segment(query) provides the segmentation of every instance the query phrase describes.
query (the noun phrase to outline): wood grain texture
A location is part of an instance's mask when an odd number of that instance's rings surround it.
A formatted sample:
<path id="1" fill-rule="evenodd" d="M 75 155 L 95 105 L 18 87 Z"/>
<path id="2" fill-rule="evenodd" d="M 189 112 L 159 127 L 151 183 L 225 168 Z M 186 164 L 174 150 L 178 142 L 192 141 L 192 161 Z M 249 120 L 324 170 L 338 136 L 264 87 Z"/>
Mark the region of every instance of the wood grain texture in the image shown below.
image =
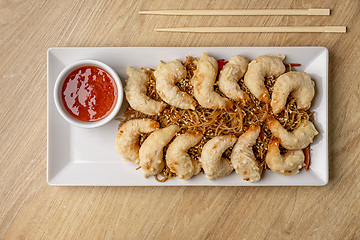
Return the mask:
<path id="1" fill-rule="evenodd" d="M 355 0 L 227 1 L 223 0 L 125 1 L 85 1 L 5 0 L 0 2 L 0 37 L 1 41 L 0 82 L 0 154 L 0 239 L 214 239 L 360 239 L 360 186 L 359 168 L 360 144 L 359 134 L 360 78 L 360 2 Z M 149 47 L 208 46 L 326 46 L 330 54 L 329 79 L 329 143 L 330 183 L 323 187 L 49 187 L 46 182 L 46 50 L 56 46 L 114 46 L 145 46 Z M 155 33 L 154 28 L 202 26 L 305 26 L 344 25 L 348 30 L 347 34 L 296 33 Z M 139 10 L 194 9 L 241 9 L 277 9 L 331 8 L 331 16 L 160 16 L 138 15 Z"/>

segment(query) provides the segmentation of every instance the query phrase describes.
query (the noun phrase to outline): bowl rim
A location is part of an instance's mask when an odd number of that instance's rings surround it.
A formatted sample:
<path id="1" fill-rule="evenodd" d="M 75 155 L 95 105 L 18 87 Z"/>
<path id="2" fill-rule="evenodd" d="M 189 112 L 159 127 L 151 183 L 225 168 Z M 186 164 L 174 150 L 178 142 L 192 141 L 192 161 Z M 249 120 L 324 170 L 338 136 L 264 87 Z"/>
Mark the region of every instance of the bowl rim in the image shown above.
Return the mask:
<path id="1" fill-rule="evenodd" d="M 102 126 L 114 119 L 120 110 L 123 100 L 123 88 L 121 80 L 119 76 L 113 68 L 101 61 L 94 59 L 82 59 L 74 62 L 68 65 L 61 71 L 56 80 L 54 87 L 54 99 L 56 107 L 61 116 L 68 122 L 73 125 L 78 127 L 87 128 L 94 128 Z M 70 114 L 66 109 L 63 103 L 61 94 L 63 84 L 67 76 L 73 71 L 84 66 L 94 66 L 99 67 L 107 71 L 111 75 L 115 82 L 117 89 L 117 98 L 116 103 L 109 115 L 102 119 L 97 121 L 89 122 L 82 121 L 77 119 Z"/>

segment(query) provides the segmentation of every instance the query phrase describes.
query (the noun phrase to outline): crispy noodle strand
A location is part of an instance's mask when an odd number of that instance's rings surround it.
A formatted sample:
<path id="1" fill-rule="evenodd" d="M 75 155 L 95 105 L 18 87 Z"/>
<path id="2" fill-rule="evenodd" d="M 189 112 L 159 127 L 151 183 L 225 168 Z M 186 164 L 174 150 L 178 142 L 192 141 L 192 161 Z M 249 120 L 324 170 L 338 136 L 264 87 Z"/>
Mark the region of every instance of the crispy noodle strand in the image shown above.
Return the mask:
<path id="1" fill-rule="evenodd" d="M 204 135 L 203 139 L 195 147 L 191 148 L 188 152 L 191 157 L 200 158 L 202 147 L 207 141 L 216 136 L 231 134 L 239 136 L 243 133 L 253 124 L 257 124 L 261 126 L 261 131 L 256 143 L 253 147 L 254 154 L 257 160 L 261 162 L 263 167 L 266 168 L 265 159 L 268 144 L 273 135 L 266 125 L 266 118 L 273 115 L 271 106 L 258 100 L 243 83 L 243 78 L 239 82 L 240 88 L 250 96 L 251 103 L 246 106 L 234 101 L 234 111 L 215 110 L 204 108 L 198 105 L 195 110 L 186 110 L 174 107 L 169 105 L 161 114 L 150 116 L 135 110 L 129 106 L 126 110 L 122 119 L 116 119 L 120 121 L 119 128 L 127 121 L 131 119 L 150 118 L 159 122 L 161 128 L 174 124 L 178 125 L 182 129 L 176 134 L 181 134 L 190 131 L 201 131 Z M 314 121 L 312 112 L 297 109 L 296 103 L 295 99 L 289 96 L 285 110 L 275 117 L 287 131 L 292 131 L 298 127 L 302 119 Z M 180 90 L 188 93 L 193 96 L 193 89 L 191 81 L 196 66 L 194 62 L 197 59 L 187 55 L 185 63 L 183 63 L 187 70 L 187 76 L 177 84 Z M 154 69 L 144 69 L 149 76 L 149 85 L 147 95 L 158 101 L 162 101 L 156 90 L 156 83 L 154 75 Z M 160 174 L 162 179 L 155 175 L 155 179 L 160 182 L 164 182 L 177 174 L 171 172 L 168 166 L 165 166 L 163 170 Z M 271 95 L 276 78 L 266 78 L 265 85 Z M 140 138 L 140 146 L 146 138 L 149 134 L 142 134 Z M 285 63 L 286 68 L 286 72 L 293 71 L 290 64 Z M 231 148 L 224 153 L 224 157 L 229 157 L 231 153 Z M 215 84 L 214 90 L 221 95 L 224 96 Z M 281 148 L 281 152 L 285 153 L 287 149 Z M 166 147 L 163 154 L 166 155 Z"/>

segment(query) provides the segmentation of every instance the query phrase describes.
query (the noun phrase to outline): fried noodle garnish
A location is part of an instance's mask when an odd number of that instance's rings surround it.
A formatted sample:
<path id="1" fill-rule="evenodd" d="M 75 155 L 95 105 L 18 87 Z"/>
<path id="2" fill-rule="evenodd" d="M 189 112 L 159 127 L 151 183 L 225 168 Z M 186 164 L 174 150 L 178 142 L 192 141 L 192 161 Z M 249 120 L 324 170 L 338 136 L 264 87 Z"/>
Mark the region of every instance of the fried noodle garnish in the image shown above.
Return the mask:
<path id="1" fill-rule="evenodd" d="M 207 141 L 214 137 L 222 135 L 231 134 L 239 136 L 243 133 L 253 124 L 261 125 L 261 131 L 256 143 L 253 147 L 255 158 L 261 162 L 263 167 L 266 168 L 265 159 L 268 143 L 272 137 L 272 133 L 267 126 L 266 120 L 269 116 L 273 116 L 271 106 L 257 99 L 244 84 L 242 78 L 239 82 L 240 88 L 249 95 L 251 100 L 250 104 L 245 106 L 238 102 L 234 102 L 234 109 L 231 111 L 219 110 L 221 109 L 214 110 L 202 107 L 198 105 L 195 110 L 187 110 L 174 107 L 169 105 L 163 112 L 157 115 L 147 115 L 133 109 L 129 106 L 126 110 L 123 118 L 120 119 L 119 129 L 122 124 L 131 119 L 149 118 L 159 122 L 161 128 L 174 124 L 181 127 L 180 131 L 176 134 L 181 134 L 190 131 L 201 131 L 204 135 L 203 139 L 195 147 L 191 148 L 188 152 L 191 157 L 200 158 L 202 148 Z M 278 115 L 274 116 L 286 130 L 292 131 L 298 127 L 302 119 L 313 121 L 313 112 L 297 109 L 295 98 L 289 97 L 285 109 Z M 193 96 L 193 88 L 191 83 L 191 79 L 196 68 L 196 58 L 188 56 L 183 64 L 187 70 L 187 77 L 176 84 L 180 90 L 188 93 Z M 154 75 L 154 69 L 144 69 L 149 76 L 149 83 L 147 95 L 158 101 L 162 101 L 156 90 L 156 83 Z M 177 174 L 170 172 L 169 167 L 165 165 L 164 170 L 160 173 L 162 180 L 155 175 L 155 179 L 160 182 L 164 182 Z M 265 85 L 271 95 L 276 78 L 266 78 Z M 291 64 L 285 63 L 286 68 L 286 72 L 293 71 Z M 148 135 L 142 134 L 140 140 L 140 145 Z M 224 153 L 224 157 L 230 157 L 231 149 Z M 223 95 L 215 84 L 215 91 Z M 281 153 L 285 153 L 287 149 L 281 148 Z M 166 153 L 166 149 L 164 149 L 164 157 Z"/>

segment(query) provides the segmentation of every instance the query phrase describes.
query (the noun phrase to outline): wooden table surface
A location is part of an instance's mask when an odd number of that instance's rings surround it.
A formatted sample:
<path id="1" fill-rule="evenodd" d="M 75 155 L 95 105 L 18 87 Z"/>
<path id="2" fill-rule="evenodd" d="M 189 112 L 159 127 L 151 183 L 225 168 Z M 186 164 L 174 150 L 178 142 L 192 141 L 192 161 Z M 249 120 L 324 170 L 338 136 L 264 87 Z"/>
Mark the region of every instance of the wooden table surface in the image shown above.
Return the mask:
<path id="1" fill-rule="evenodd" d="M 360 198 L 359 136 L 360 76 L 360 2 L 356 0 L 228 1 L 224 0 L 170 1 L 83 1 L 5 0 L 0 3 L 1 74 L 0 103 L 1 156 L 0 175 L 0 239 L 199 239 L 360 239 Z M 321 187 L 59 187 L 49 186 L 46 179 L 47 121 L 47 63 L 46 56 L 48 48 L 58 46 L 80 47 L 119 46 L 173 47 L 192 46 L 323 46 L 328 48 L 330 57 L 329 74 L 329 157 L 330 179 L 328 185 Z M 174 9 L 247 9 L 299 8 L 331 8 L 331 16 L 147 16 L 138 14 L 139 10 Z M 342 25 L 347 26 L 347 34 L 301 33 L 156 33 L 153 28 L 192 26 L 305 26 Z"/>

